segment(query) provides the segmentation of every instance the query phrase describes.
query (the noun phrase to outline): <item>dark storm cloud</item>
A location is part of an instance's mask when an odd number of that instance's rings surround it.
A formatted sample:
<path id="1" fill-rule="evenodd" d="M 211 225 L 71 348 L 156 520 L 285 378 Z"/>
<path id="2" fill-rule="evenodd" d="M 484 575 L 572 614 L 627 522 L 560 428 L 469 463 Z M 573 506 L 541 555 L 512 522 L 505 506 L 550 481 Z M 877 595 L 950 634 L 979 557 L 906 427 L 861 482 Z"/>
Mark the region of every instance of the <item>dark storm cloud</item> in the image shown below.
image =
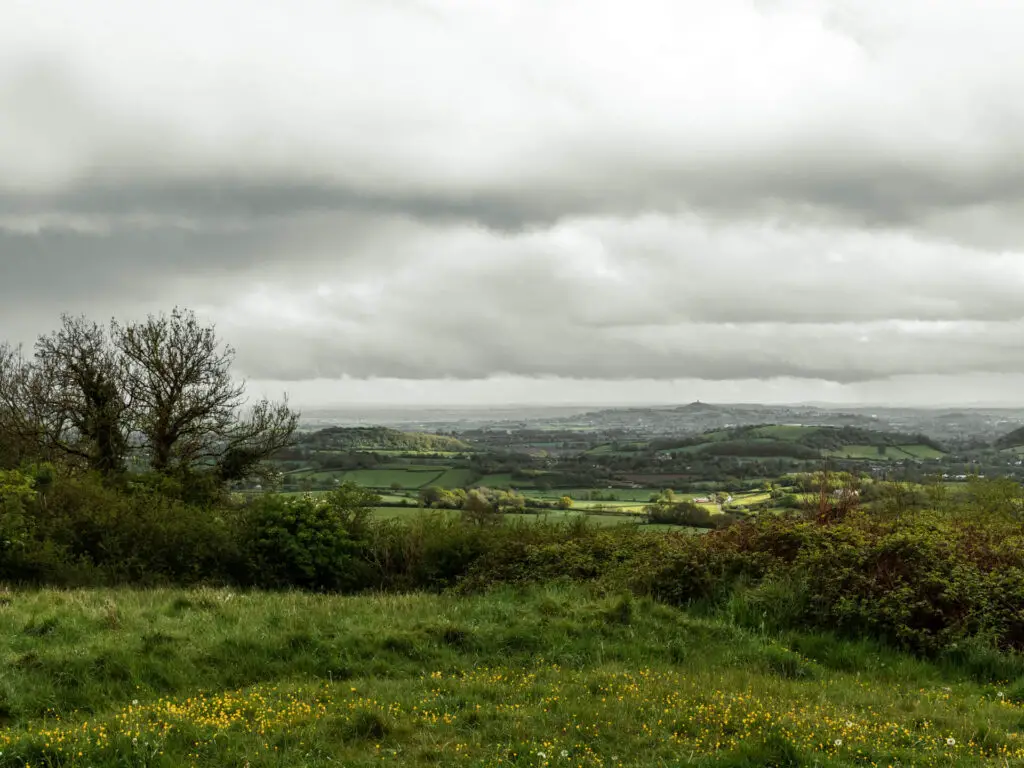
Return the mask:
<path id="1" fill-rule="evenodd" d="M 333 212 L 345 214 L 394 215 L 430 221 L 476 221 L 497 229 L 513 229 L 553 213 L 541 201 L 483 200 L 473 197 L 442 196 L 399 190 L 389 193 L 380 193 L 313 179 L 289 178 L 278 180 L 258 179 L 252 180 L 226 175 L 215 175 L 191 180 L 129 180 L 118 183 L 100 180 L 79 182 L 72 187 L 53 193 L 26 195 L 0 192 L 0 217 L 27 217 L 41 214 L 75 216 L 120 217 L 133 215 L 187 218 L 209 226 L 225 219 L 255 225 L 262 219 L 286 219 L 299 215 Z"/>
<path id="2" fill-rule="evenodd" d="M 670 161 L 655 159 L 610 173 L 597 157 L 583 159 L 563 177 L 525 179 L 517 189 L 489 179 L 471 190 L 400 183 L 391 188 L 360 187 L 355 181 L 310 177 L 248 178 L 222 173 L 189 179 L 133 178 L 122 180 L 87 179 L 53 192 L 28 194 L 0 190 L 0 217 L 51 215 L 117 217 L 133 214 L 166 217 L 186 217 L 203 221 L 273 218 L 328 212 L 402 216 L 441 224 L 470 222 L 505 232 L 552 225 L 565 218 L 596 215 L 629 216 L 649 212 L 696 212 L 723 220 L 768 216 L 812 223 L 881 228 L 912 228 L 940 231 L 944 214 L 991 206 L 1009 220 L 1015 218 L 1024 202 L 1024 165 L 1013 161 L 1024 154 L 1024 142 L 1019 150 L 991 160 L 991 166 L 962 170 L 943 166 L 942 159 L 860 156 L 858 146 L 823 146 L 815 156 L 806 148 L 795 150 L 765 148 L 766 157 L 751 157 L 746 163 L 732 157 L 703 161 L 701 168 L 667 167 Z M 944 233 L 964 242 L 974 242 L 976 234 L 968 227 Z M 1014 228 L 1011 237 L 1018 240 L 1022 233 Z"/>

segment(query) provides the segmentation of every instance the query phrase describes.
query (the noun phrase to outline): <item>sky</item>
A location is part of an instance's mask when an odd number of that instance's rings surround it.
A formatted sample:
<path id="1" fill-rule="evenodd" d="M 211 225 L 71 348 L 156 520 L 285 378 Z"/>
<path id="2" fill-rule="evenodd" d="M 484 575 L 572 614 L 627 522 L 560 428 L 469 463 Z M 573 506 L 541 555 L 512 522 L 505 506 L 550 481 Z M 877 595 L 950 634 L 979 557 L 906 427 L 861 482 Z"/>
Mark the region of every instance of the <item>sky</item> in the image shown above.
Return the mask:
<path id="1" fill-rule="evenodd" d="M 61 312 L 129 320 L 180 306 L 192 308 L 237 350 L 236 368 L 257 394 L 287 394 L 298 405 L 683 402 L 1024 403 L 1024 4 L 1011 0 L 526 0 L 491 3 L 463 0 L 15 0 L 0 4 L 0 338 L 26 343 L 57 325 Z"/>

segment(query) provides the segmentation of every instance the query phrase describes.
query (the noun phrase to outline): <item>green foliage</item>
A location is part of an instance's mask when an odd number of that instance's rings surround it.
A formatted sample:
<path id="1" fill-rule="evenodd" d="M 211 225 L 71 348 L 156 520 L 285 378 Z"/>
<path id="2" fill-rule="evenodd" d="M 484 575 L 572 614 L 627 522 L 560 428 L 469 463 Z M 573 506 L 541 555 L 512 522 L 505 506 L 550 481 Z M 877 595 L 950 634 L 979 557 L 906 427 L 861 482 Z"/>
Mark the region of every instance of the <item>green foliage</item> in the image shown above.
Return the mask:
<path id="1" fill-rule="evenodd" d="M 405 432 L 383 427 L 330 427 L 299 436 L 298 441 L 299 445 L 347 451 L 370 451 L 374 450 L 405 451 L 416 453 L 466 451 L 472 448 L 464 442 L 453 437 L 419 432 Z"/>
<path id="2" fill-rule="evenodd" d="M 260 586 L 278 588 L 292 586 L 316 590 L 348 591 L 367 586 L 369 569 L 362 555 L 367 545 L 368 516 L 380 499 L 377 495 L 353 484 L 345 484 L 326 496 L 284 497 L 270 494 L 254 500 L 245 511 L 245 545 L 251 567 L 253 581 Z"/>
<path id="3" fill-rule="evenodd" d="M 886 455 L 888 446 L 896 447 L 900 458 L 935 458 L 945 455 L 943 447 L 926 436 L 882 432 L 852 427 L 799 426 L 782 425 L 753 425 L 713 431 L 692 438 L 655 440 L 650 443 L 651 450 L 665 450 L 712 457 L 753 457 L 758 458 L 785 457 L 803 460 L 819 459 L 823 453 L 869 459 Z"/>
<path id="4" fill-rule="evenodd" d="M 766 637 L 719 618 L 705 618 L 622 593 L 571 585 L 548 585 L 469 596 L 413 594 L 346 597 L 288 593 L 237 592 L 229 589 L 19 591 L 6 596 L 0 627 L 0 654 L 6 659 L 0 691 L 0 766 L 202 766 L 209 768 L 336 765 L 479 766 L 484 765 L 697 766 L 1018 765 L 1021 759 L 1020 661 L 1004 654 L 1004 682 L 982 681 L 967 662 L 925 661 L 867 643 L 851 643 L 823 633 Z"/>
<path id="5" fill-rule="evenodd" d="M 36 497 L 33 478 L 23 472 L 0 470 L 0 578 L 8 578 L 25 567 L 24 557 L 31 548 L 34 530 L 34 521 L 30 513 L 30 508 Z"/>
<path id="6" fill-rule="evenodd" d="M 477 525 L 497 525 L 504 521 L 503 513 L 498 509 L 496 504 L 492 504 L 481 490 L 475 489 L 468 492 L 462 507 L 463 518 L 469 523 Z"/>
<path id="7" fill-rule="evenodd" d="M 647 506 L 644 510 L 649 523 L 673 525 L 712 529 L 724 528 L 738 521 L 739 517 L 735 514 L 725 513 L 714 513 L 706 508 L 691 501 L 686 500 L 679 502 L 667 502 L 663 501 Z"/>
<path id="8" fill-rule="evenodd" d="M 671 603 L 684 604 L 697 600 L 724 603 L 739 594 L 749 605 L 746 615 L 768 617 L 778 625 L 793 628 L 836 628 L 849 635 L 879 637 L 898 646 L 933 654 L 975 637 L 1002 648 L 1024 650 L 1024 532 L 1018 524 L 997 525 L 963 517 L 951 519 L 925 515 L 883 520 L 855 512 L 842 522 L 830 525 L 785 518 L 768 518 L 698 539 L 676 538 L 638 571 L 636 585 Z"/>

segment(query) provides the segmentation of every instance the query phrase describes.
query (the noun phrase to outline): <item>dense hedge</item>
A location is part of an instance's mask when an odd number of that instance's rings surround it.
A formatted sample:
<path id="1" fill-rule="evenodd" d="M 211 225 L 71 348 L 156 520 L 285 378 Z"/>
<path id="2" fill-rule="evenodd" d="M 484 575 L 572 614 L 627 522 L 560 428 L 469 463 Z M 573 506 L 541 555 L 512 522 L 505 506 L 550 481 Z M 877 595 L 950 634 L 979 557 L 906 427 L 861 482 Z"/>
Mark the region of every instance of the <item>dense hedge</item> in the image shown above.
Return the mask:
<path id="1" fill-rule="evenodd" d="M 369 515 L 375 496 L 351 485 L 321 498 L 265 495 L 245 504 L 193 504 L 176 497 L 174 490 L 141 482 L 130 488 L 110 488 L 91 477 L 59 478 L 46 470 L 0 473 L 0 581 L 60 585 L 229 583 L 240 587 L 291 588 L 338 591 L 438 589 L 481 590 L 496 584 L 568 579 L 625 587 L 674 605 L 696 604 L 729 611 L 738 621 L 776 629 L 832 629 L 848 635 L 868 635 L 924 653 L 938 653 L 968 641 L 1024 651 L 1024 527 L 1012 512 L 991 506 L 881 517 L 860 511 L 827 523 L 793 517 L 765 517 L 701 535 L 642 532 L 635 525 L 603 530 L 580 524 L 474 525 L 442 513 L 426 511 L 411 522 L 373 521 Z"/>

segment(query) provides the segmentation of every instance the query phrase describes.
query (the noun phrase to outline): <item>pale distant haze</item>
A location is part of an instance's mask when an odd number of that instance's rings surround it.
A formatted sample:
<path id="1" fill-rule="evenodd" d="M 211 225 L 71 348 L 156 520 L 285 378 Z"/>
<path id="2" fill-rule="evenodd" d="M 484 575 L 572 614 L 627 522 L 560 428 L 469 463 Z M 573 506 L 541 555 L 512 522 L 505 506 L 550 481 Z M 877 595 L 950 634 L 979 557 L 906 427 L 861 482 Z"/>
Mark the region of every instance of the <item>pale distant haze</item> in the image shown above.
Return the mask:
<path id="1" fill-rule="evenodd" d="M 304 0 L 36 1 L 0 3 L 0 338 L 26 342 L 55 326 L 62 311 L 128 319 L 180 305 L 193 308 L 238 349 L 237 368 L 257 394 L 288 391 L 296 404 L 737 402 L 1024 403 L 1024 3 L 990 0 L 702 0 Z"/>

